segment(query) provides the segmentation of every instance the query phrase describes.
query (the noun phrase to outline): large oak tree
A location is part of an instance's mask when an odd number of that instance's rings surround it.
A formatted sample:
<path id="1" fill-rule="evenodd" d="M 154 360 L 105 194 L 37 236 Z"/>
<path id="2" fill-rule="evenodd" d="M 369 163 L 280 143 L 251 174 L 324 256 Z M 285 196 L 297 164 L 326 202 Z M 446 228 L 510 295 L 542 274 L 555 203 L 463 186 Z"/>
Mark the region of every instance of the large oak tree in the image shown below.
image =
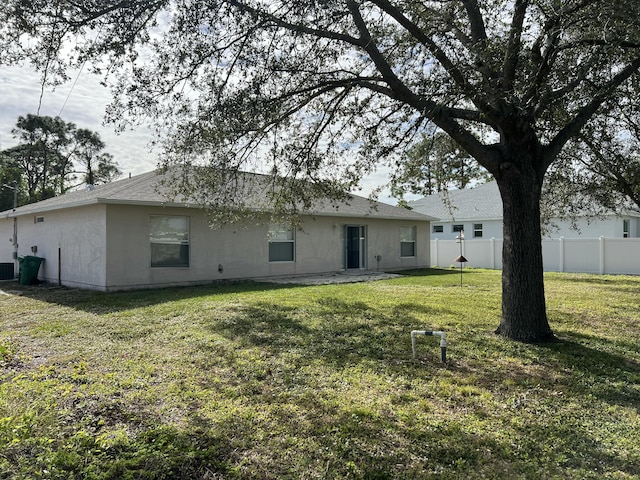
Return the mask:
<path id="1" fill-rule="evenodd" d="M 28 55 L 51 76 L 90 58 L 94 67 L 119 79 L 110 117 L 121 123 L 141 116 L 156 119 L 164 136 L 167 158 L 190 164 L 192 158 L 204 158 L 226 177 L 256 159 L 269 160 L 275 178 L 288 188 L 273 190 L 307 204 L 310 196 L 323 193 L 330 177 L 354 182 L 410 145 L 417 133 L 436 124 L 496 178 L 504 205 L 503 308 L 498 333 L 521 341 L 540 341 L 553 337 L 546 315 L 540 233 L 540 199 L 544 175 L 567 143 L 578 135 L 596 114 L 629 89 L 640 66 L 640 3 L 635 0 L 312 0 L 306 1 L 270 0 L 89 0 L 5 1 L 2 35 L 8 61 Z"/>

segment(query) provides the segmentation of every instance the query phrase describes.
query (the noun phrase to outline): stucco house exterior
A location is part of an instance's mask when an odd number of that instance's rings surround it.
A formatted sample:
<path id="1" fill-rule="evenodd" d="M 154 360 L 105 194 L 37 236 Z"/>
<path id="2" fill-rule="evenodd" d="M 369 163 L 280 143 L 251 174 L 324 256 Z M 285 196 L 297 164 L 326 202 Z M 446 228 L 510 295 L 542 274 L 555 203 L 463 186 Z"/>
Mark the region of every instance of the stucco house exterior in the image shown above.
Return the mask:
<path id="1" fill-rule="evenodd" d="M 502 239 L 502 202 L 496 181 L 492 181 L 470 189 L 452 190 L 445 196 L 441 194 L 430 195 L 417 200 L 407 202 L 413 211 L 423 213 L 436 218 L 431 223 L 431 240 L 454 240 L 463 229 L 465 241 L 484 239 Z M 552 228 L 545 234 L 545 238 L 593 238 L 604 237 L 611 238 L 640 237 L 640 212 L 627 210 L 622 212 L 613 212 L 598 219 L 583 217 L 576 220 L 576 229 L 569 222 L 558 219 L 551 219 L 556 228 Z"/>
<path id="2" fill-rule="evenodd" d="M 303 218 L 299 229 L 269 223 L 267 215 L 264 222 L 249 221 L 218 229 L 210 229 L 204 209 L 196 205 L 168 201 L 159 184 L 156 171 L 92 188 L 70 193 L 0 213 L 0 262 L 16 262 L 15 256 L 35 255 L 44 258 L 38 279 L 67 286 L 107 291 L 205 283 L 217 280 L 328 273 L 343 271 L 392 271 L 430 266 L 429 236 L 431 217 L 422 214 L 355 196 L 337 206 L 320 204 Z"/>

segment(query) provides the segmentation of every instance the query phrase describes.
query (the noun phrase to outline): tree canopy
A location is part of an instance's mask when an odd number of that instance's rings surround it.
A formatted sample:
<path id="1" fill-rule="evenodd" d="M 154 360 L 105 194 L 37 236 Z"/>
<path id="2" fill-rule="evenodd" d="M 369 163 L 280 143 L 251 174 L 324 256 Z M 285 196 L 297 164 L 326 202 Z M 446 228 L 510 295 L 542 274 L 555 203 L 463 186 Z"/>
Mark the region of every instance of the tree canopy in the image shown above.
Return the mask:
<path id="1" fill-rule="evenodd" d="M 547 189 L 550 193 L 550 201 L 554 207 L 548 210 L 559 217 L 572 218 L 578 213 L 596 216 L 606 212 L 632 210 L 640 211 L 640 126 L 635 104 L 630 108 L 618 108 L 614 111 L 600 116 L 597 122 L 592 122 L 570 144 L 561 154 L 557 163 L 550 168 Z"/>
<path id="2" fill-rule="evenodd" d="M 439 192 L 445 192 L 450 189 L 463 189 L 479 183 L 484 183 L 490 180 L 491 176 L 449 136 L 439 130 L 430 135 L 425 135 L 418 142 L 396 161 L 396 167 L 391 174 L 391 180 L 392 192 L 397 198 L 402 199 L 406 191 L 414 194 L 429 195 Z"/>
<path id="3" fill-rule="evenodd" d="M 3 12 L 0 42 L 7 51 L 6 62 L 27 56 L 51 76 L 90 59 L 95 70 L 115 77 L 115 100 L 107 116 L 121 125 L 141 117 L 154 118 L 162 134 L 167 161 L 190 165 L 201 160 L 215 167 L 210 182 L 230 179 L 229 173 L 256 163 L 276 174 L 273 178 L 288 188 L 274 188 L 277 198 L 307 204 L 314 195 L 339 192 L 326 180 L 335 179 L 345 188 L 356 184 L 361 177 L 410 148 L 422 132 L 437 126 L 496 178 L 502 196 L 504 213 L 503 310 L 497 333 L 522 341 L 537 341 L 553 337 L 546 317 L 540 237 L 540 197 L 544 176 L 566 145 L 604 111 L 614 111 L 622 96 L 628 105 L 635 102 L 640 53 L 640 3 L 635 0 L 454 0 L 450 1 L 336 0 L 308 1 L 229 0 L 195 1 L 144 0 L 35 1 L 8 0 Z"/>
<path id="4" fill-rule="evenodd" d="M 18 141 L 17 145 L 0 152 L 0 176 L 17 182 L 20 194 L 19 203 L 31 203 L 52 197 L 84 183 L 97 184 L 109 182 L 120 174 L 117 164 L 109 153 L 102 152 L 105 146 L 98 134 L 87 129 L 77 128 L 75 124 L 64 121 L 58 117 L 42 116 L 30 114 L 18 118 L 16 126 L 12 131 L 14 138 Z M 5 201 L 4 206 L 8 208 Z"/>

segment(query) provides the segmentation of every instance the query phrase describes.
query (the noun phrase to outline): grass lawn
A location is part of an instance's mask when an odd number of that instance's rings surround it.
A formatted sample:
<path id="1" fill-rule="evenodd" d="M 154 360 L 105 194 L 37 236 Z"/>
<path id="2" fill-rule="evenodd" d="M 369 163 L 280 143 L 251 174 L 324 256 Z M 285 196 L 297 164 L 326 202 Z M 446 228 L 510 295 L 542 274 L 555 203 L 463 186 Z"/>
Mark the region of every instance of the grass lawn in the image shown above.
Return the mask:
<path id="1" fill-rule="evenodd" d="M 315 478 L 562 479 L 640 478 L 640 277 L 546 274 L 549 321 L 560 342 L 532 346 L 503 340 L 492 333 L 500 318 L 500 272 L 466 269 L 461 289 L 458 271 L 426 270 L 379 282 L 322 286 L 279 286 L 255 283 L 231 283 L 190 288 L 104 294 L 59 288 L 0 286 L 0 478 L 121 479 Z M 412 359 L 410 330 L 435 329 L 447 331 L 449 364 L 440 363 L 439 337 L 418 337 L 418 358 Z"/>

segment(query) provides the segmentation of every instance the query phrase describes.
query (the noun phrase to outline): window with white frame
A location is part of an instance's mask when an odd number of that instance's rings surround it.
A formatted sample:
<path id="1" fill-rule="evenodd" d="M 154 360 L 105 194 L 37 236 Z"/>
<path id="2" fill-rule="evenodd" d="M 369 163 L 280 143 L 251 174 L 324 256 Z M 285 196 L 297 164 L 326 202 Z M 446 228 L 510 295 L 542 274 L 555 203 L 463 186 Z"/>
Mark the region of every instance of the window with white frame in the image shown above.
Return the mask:
<path id="1" fill-rule="evenodd" d="M 462 232 L 464 229 L 464 225 L 462 224 L 453 224 L 452 227 L 452 232 L 456 233 L 457 232 Z"/>
<path id="2" fill-rule="evenodd" d="M 477 223 L 473 225 L 473 237 L 476 238 L 482 238 L 483 236 L 483 224 L 479 223 Z"/>
<path id="3" fill-rule="evenodd" d="M 401 257 L 416 257 L 416 227 L 401 227 L 400 234 L 400 243 Z"/>
<path id="4" fill-rule="evenodd" d="M 432 231 L 434 232 L 432 233 L 443 233 L 443 225 L 433 225 Z"/>
<path id="5" fill-rule="evenodd" d="M 630 222 L 628 219 L 624 219 L 626 220 L 623 220 L 623 236 L 624 238 L 628 238 L 630 235 L 629 236 L 630 228 Z"/>
<path id="6" fill-rule="evenodd" d="M 280 224 L 271 224 L 269 227 L 268 237 L 269 243 L 269 262 L 291 262 L 295 261 L 295 233 L 294 229 L 288 226 Z"/>
<path id="7" fill-rule="evenodd" d="M 189 216 L 150 215 L 150 222 L 151 267 L 189 267 L 190 256 L 189 239 Z"/>

